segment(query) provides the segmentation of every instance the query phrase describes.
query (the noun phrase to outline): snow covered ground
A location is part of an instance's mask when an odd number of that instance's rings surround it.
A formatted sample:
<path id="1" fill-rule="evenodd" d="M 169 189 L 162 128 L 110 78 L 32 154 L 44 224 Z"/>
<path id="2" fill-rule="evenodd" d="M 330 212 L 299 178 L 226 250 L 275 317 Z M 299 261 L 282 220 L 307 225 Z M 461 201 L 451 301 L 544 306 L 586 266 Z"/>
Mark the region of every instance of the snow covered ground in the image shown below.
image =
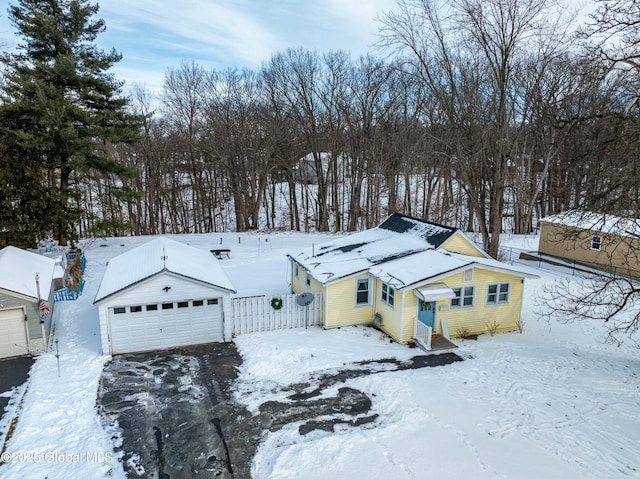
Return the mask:
<path id="1" fill-rule="evenodd" d="M 523 316 L 525 332 L 481 337 L 476 341 L 457 341 L 465 361 L 442 367 L 379 373 L 347 381 L 347 385 L 364 391 L 373 399 L 372 413 L 379 413 L 378 422 L 357 428 L 341 426 L 333 433 L 318 431 L 300 436 L 296 423 L 265 436 L 253 463 L 253 478 L 517 478 L 640 478 L 640 350 L 630 341 L 619 347 L 604 344 L 604 324 L 582 322 L 566 325 L 538 320 L 536 292 L 559 276 L 574 276 L 546 264 L 539 280 L 527 280 Z M 2 458 L 8 463 L 0 466 L 0 478 L 124 478 L 124 473 L 114 449 L 118 441 L 117 431 L 105 430 L 95 407 L 99 375 L 107 358 L 100 356 L 97 311 L 92 302 L 108 259 L 149 239 L 137 237 L 91 241 L 84 246 L 88 262 L 85 291 L 78 301 L 56 304 L 56 334 L 60 355 L 60 378 L 54 351 L 38 358 L 18 412 L 19 420 Z M 326 331 L 313 329 L 251 334 L 237 338 L 237 344 L 245 359 L 237 385 L 237 398 L 254 410 L 262 403 L 273 399 L 280 386 L 301 381 L 313 372 L 337 370 L 349 362 L 393 356 L 403 359 L 414 355 L 417 351 L 392 343 L 372 329 L 363 327 Z M 286 253 L 328 240 L 328 235 L 281 234 L 226 234 L 169 236 L 206 250 L 218 247 L 231 248 L 231 259 L 221 262 L 240 295 L 281 294 L 289 291 Z M 536 249 L 535 236 L 506 238 L 513 248 Z M 16 409 L 24 391 L 15 389 L 9 409 Z M 8 426 L 0 423 L 0 448 Z"/>

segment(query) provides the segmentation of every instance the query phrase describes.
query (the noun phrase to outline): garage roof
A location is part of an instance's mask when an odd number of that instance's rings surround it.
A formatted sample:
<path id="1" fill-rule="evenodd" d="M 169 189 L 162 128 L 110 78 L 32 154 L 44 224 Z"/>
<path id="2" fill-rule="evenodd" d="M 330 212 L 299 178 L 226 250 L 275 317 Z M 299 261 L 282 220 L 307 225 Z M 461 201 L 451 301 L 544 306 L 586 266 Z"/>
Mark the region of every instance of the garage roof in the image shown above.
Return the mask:
<path id="1" fill-rule="evenodd" d="M 40 293 L 40 297 L 44 299 L 48 299 L 51 289 L 54 270 L 56 263 L 54 259 L 50 258 L 12 246 L 8 246 L 0 250 L 0 288 L 17 293 L 38 299 L 37 289 L 35 279 L 36 274 L 39 274 Z"/>
<path id="2" fill-rule="evenodd" d="M 125 289 L 134 284 L 164 271 L 168 271 L 178 275 L 193 279 L 230 292 L 236 292 L 231 282 L 221 267 L 218 260 L 208 252 L 163 237 L 159 237 L 118 256 L 110 260 L 95 298 L 94 303 L 104 299 Z"/>

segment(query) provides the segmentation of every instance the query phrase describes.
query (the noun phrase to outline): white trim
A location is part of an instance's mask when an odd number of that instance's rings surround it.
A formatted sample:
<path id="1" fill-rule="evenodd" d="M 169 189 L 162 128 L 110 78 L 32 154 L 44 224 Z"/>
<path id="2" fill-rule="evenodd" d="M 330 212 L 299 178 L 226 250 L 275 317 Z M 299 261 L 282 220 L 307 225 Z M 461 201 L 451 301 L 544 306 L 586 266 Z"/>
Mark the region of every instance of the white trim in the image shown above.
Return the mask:
<path id="1" fill-rule="evenodd" d="M 464 285 L 460 286 L 451 287 L 455 294 L 456 289 L 460 289 L 460 296 L 456 296 L 456 297 L 449 300 L 450 309 L 466 309 L 475 307 L 476 289 L 475 285 Z M 472 301 L 470 305 L 464 305 L 464 298 L 469 296 L 464 294 L 464 290 L 469 288 L 473 289 L 472 290 L 471 301 Z M 456 306 L 452 304 L 453 299 L 458 298 L 461 304 Z"/>
<path id="2" fill-rule="evenodd" d="M 474 273 L 474 269 L 473 267 L 465 270 L 464 269 L 463 276 L 463 281 L 466 282 L 471 282 L 473 281 Z"/>
<path id="3" fill-rule="evenodd" d="M 380 301 L 385 304 L 392 309 L 395 309 L 395 305 L 396 301 L 395 294 L 397 290 L 392 286 L 384 282 L 381 282 L 381 290 Z M 388 301 L 389 297 L 394 298 L 392 303 Z M 384 292 L 384 287 L 387 286 L 387 293 Z M 388 298 L 385 300 L 383 296 L 384 295 Z M 392 291 L 391 295 L 389 290 Z"/>
<path id="4" fill-rule="evenodd" d="M 498 282 L 488 283 L 486 289 L 485 302 L 485 306 L 489 306 L 489 307 L 506 305 L 510 304 L 511 295 L 512 291 L 512 283 L 503 281 L 504 282 Z M 505 284 L 508 286 L 507 297 L 507 301 L 500 301 L 500 286 Z M 489 302 L 489 289 L 492 285 L 497 287 L 495 295 L 496 297 L 496 302 Z"/>
<path id="5" fill-rule="evenodd" d="M 360 278 L 356 277 L 354 283 L 354 308 L 370 307 L 372 303 L 371 284 L 372 282 L 370 276 L 361 277 Z M 367 303 L 358 303 L 358 293 L 359 291 L 358 286 L 361 281 L 367 281 Z"/>

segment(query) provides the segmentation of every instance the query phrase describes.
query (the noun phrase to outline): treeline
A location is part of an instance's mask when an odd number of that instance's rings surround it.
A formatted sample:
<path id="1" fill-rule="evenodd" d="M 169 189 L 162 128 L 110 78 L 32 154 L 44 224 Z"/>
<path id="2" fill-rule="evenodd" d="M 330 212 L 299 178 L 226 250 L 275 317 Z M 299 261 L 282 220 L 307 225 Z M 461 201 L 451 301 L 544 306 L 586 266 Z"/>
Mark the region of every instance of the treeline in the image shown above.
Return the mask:
<path id="1" fill-rule="evenodd" d="M 71 171 L 69 200 L 81 215 L 76 227 L 80 235 L 149 234 L 264 229 L 352 231 L 377 225 L 389 212 L 396 211 L 480 232 L 491 255 L 497 255 L 500 234 L 506 227 L 517 233 L 531 232 L 536 218 L 576 207 L 626 214 L 638 211 L 638 77 L 633 68 L 611 69 L 622 62 L 607 53 L 598 35 L 605 33 L 605 10 L 599 10 L 578 36 L 576 23 L 550 0 L 452 0 L 444 2 L 398 1 L 398 9 L 382 17 L 380 51 L 356 59 L 343 50 L 322 54 L 296 47 L 275 54 L 257 70 L 209 70 L 189 61 L 167 71 L 161 98 L 156 99 L 138 86 L 132 93 L 128 107 L 141 124 L 141 138 L 134 142 L 105 142 L 109 157 L 122 168 L 78 168 Z M 634 57 L 621 49 L 617 52 L 628 60 Z M 638 7 L 628 0 L 627 13 Z"/>
<path id="2" fill-rule="evenodd" d="M 107 234 L 217 231 L 227 229 L 285 228 L 295 230 L 350 231 L 373 226 L 390 211 L 397 211 L 482 232 L 488 246 L 506 225 L 519 234 L 533 229 L 535 218 L 575 207 L 629 211 L 635 208 L 638 123 L 637 108 L 631 108 L 638 80 L 626 70 L 611 72 L 600 59 L 579 51 L 577 41 L 551 3 L 495 0 L 490 2 L 449 2 L 478 8 L 459 9 L 456 16 L 441 21 L 434 7 L 427 6 L 415 16 L 417 4 L 404 3 L 405 13 L 386 17 L 383 30 L 386 45 L 394 48 L 398 55 L 353 57 L 342 51 L 321 55 L 298 47 L 276 54 L 257 71 L 239 70 L 210 71 L 190 62 L 167 71 L 161 107 L 151 115 L 151 100 L 144 91 L 136 91 L 133 104 L 145 118 L 145 139 L 140 145 L 118 151 L 120 159 L 136 167 L 140 175 L 121 184 L 118 177 L 96 178 L 98 212 Z M 139 196 L 114 195 L 115 186 Z M 286 216 L 277 218 L 279 198 Z"/>

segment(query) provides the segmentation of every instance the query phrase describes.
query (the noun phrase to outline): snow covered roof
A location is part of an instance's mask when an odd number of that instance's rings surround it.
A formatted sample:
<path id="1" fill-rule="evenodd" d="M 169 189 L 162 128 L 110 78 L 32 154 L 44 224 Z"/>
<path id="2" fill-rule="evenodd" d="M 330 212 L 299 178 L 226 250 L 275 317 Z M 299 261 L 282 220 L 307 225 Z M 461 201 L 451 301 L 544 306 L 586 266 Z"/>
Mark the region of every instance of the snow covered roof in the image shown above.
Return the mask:
<path id="1" fill-rule="evenodd" d="M 640 219 L 620 217 L 613 215 L 576 210 L 571 210 L 543 218 L 539 221 L 549 223 L 558 224 L 591 231 L 613 234 L 621 236 L 640 237 Z"/>
<path id="2" fill-rule="evenodd" d="M 467 268 L 474 264 L 481 265 L 485 268 L 499 270 L 525 277 L 537 277 L 520 271 L 510 266 L 490 258 L 461 255 L 437 249 L 459 231 L 455 228 L 416 219 L 395 212 L 377 227 L 328 242 L 317 247 L 313 251 L 305 250 L 288 257 L 308 270 L 312 277 L 323 285 L 355 274 L 368 272 L 396 288 L 400 289 L 428 281 L 443 274 Z"/>
<path id="3" fill-rule="evenodd" d="M 236 292 L 231 282 L 221 267 L 218 260 L 211 253 L 163 237 L 159 237 L 149 242 L 137 247 L 110 260 L 95 298 L 94 303 L 125 289 L 130 286 L 163 271 L 168 271 L 189 278 L 194 279 L 231 292 Z"/>
<path id="4" fill-rule="evenodd" d="M 528 278 L 538 278 L 538 276 L 518 270 L 512 266 L 490 258 L 468 256 L 441 250 L 428 250 L 382 264 L 369 270 L 370 274 L 393 287 L 400 290 L 416 286 L 416 285 L 477 266 L 482 268 Z"/>
<path id="5" fill-rule="evenodd" d="M 289 257 L 304 267 L 320 283 L 325 284 L 356 273 L 368 271 L 371 267 L 429 250 L 434 250 L 456 233 L 457 229 L 420 220 L 395 213 L 377 227 L 331 241 L 316 247 L 314 251 L 305 250 Z"/>
<path id="6" fill-rule="evenodd" d="M 0 288 L 17 293 L 38 299 L 38 293 L 35 278 L 36 274 L 39 274 L 40 298 L 47 299 L 51 291 L 52 282 L 56 260 L 12 246 L 8 246 L 0 250 Z"/>
<path id="7" fill-rule="evenodd" d="M 466 268 L 473 264 L 473 257 L 468 256 L 454 255 L 445 251 L 432 250 L 415 254 L 371 268 L 370 273 L 384 282 L 397 289 L 403 289 L 443 274 Z"/>
<path id="8" fill-rule="evenodd" d="M 439 247 L 448 239 L 456 233 L 459 229 L 409 217 L 395 212 L 379 225 L 379 228 L 399 233 L 404 233 L 422 238 L 435 248 Z"/>

